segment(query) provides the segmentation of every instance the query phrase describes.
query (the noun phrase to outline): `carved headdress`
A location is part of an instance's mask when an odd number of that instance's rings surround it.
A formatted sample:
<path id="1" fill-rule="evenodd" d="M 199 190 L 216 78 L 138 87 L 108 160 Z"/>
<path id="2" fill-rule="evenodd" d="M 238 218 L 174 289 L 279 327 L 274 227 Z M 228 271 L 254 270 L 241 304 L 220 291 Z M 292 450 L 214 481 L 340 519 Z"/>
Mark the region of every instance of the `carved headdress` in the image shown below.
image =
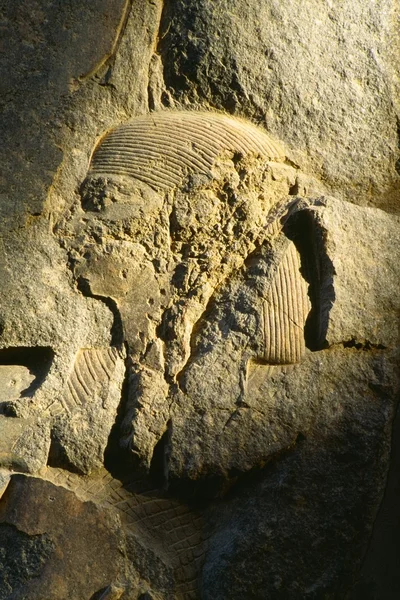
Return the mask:
<path id="1" fill-rule="evenodd" d="M 260 155 L 269 160 L 278 160 L 284 157 L 283 148 L 263 131 L 249 123 L 220 114 L 201 112 L 170 112 L 166 111 L 136 118 L 132 121 L 115 129 L 102 138 L 93 155 L 88 175 L 102 174 L 107 175 L 128 175 L 147 184 L 155 190 L 167 190 L 179 186 L 185 176 L 191 173 L 212 176 L 212 167 L 218 157 L 227 152 L 243 155 Z"/>

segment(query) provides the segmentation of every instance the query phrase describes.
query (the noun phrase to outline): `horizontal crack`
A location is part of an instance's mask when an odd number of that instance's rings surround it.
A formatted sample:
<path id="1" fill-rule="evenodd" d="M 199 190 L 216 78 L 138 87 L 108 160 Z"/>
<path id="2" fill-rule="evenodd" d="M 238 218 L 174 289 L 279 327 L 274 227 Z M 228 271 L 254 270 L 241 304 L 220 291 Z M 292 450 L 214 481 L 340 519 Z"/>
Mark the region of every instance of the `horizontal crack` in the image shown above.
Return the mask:
<path id="1" fill-rule="evenodd" d="M 350 339 L 351 340 L 341 342 L 341 345 L 345 348 L 354 348 L 358 350 L 366 351 L 373 350 L 383 350 L 387 349 L 386 345 L 373 343 L 367 340 L 361 340 L 359 341 L 354 338 Z"/>

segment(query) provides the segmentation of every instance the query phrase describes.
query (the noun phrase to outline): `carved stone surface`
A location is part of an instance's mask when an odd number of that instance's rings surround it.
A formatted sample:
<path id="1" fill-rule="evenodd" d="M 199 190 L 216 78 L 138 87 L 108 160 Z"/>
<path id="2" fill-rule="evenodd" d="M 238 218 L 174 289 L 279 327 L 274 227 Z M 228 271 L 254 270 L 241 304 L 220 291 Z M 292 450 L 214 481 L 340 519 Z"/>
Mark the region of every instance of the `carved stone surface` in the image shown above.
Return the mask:
<path id="1" fill-rule="evenodd" d="M 180 112 L 165 112 L 136 119 L 132 122 L 113 131 L 102 140 L 99 147 L 95 149 L 89 174 L 128 175 L 145 183 L 156 190 L 174 189 L 191 173 L 201 176 L 211 176 L 216 159 L 224 153 L 235 153 L 239 155 L 257 154 L 273 159 L 284 158 L 283 148 L 264 133 L 248 123 L 212 113 Z"/>
<path id="2" fill-rule="evenodd" d="M 385 553 L 392 547 L 379 532 L 398 505 L 389 497 L 397 490 L 393 467 L 382 514 L 377 513 L 385 490 L 399 387 L 400 241 L 397 110 L 400 102 L 396 77 L 398 37 L 394 24 L 399 8 L 394 0 L 366 7 L 365 2 L 344 3 L 251 1 L 110 2 L 98 0 L 88 5 L 39 1 L 0 8 L 0 21 L 7 34 L 8 51 L 2 60 L 4 121 L 1 126 L 5 190 L 0 208 L 0 600 L 102 600 L 290 598 L 392 598 L 394 570 L 382 576 Z"/>
<path id="3" fill-rule="evenodd" d="M 229 346 L 236 356 L 232 356 L 233 370 L 226 366 L 232 386 L 217 394 L 239 403 L 244 390 L 248 363 L 252 357 L 270 364 L 297 363 L 304 352 L 304 326 L 310 308 L 307 296 L 307 286 L 300 274 L 300 258 L 295 246 L 281 231 L 285 212 L 293 210 L 289 189 L 296 179 L 296 170 L 286 165 L 283 151 L 276 142 L 250 124 L 223 116 L 194 112 L 167 112 L 138 119 L 111 132 L 95 150 L 82 191 L 84 217 L 78 212 L 57 231 L 59 236 L 78 241 L 72 248 L 73 270 L 81 284 L 92 296 L 113 297 L 121 317 L 122 332 L 131 358 L 129 396 L 124 426 L 132 430 L 124 437 L 143 465 L 149 468 L 155 447 L 166 431 L 176 404 L 193 392 L 187 392 L 187 375 L 202 359 L 201 372 L 209 370 L 203 355 L 211 354 L 216 367 Z M 243 324 L 235 324 L 234 303 L 242 313 Z M 233 319 L 230 332 L 220 326 L 220 320 Z M 98 235 L 107 238 L 106 244 L 97 243 Z M 255 262 L 248 269 L 245 261 Z M 278 176 L 280 166 L 284 174 Z"/>
<path id="4" fill-rule="evenodd" d="M 125 370 L 121 354 L 115 347 L 104 349 L 93 348 L 81 350 L 76 357 L 73 368 L 57 406 L 52 405 L 52 413 L 55 417 L 52 429 L 52 446 L 50 450 L 49 463 L 53 465 L 60 465 L 85 474 L 102 467 L 109 436 L 116 417 Z"/>

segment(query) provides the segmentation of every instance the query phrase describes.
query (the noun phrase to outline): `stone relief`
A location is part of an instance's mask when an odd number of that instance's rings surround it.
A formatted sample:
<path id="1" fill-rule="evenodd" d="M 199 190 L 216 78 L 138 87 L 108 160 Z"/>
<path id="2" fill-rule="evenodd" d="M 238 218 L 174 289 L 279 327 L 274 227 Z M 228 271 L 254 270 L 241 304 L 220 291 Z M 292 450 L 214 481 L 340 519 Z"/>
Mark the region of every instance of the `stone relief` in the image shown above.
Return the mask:
<path id="1" fill-rule="evenodd" d="M 38 375 L 29 360 L 0 366 L 3 410 L 0 426 L 4 432 L 0 455 L 2 467 L 41 477 L 44 494 L 55 494 L 69 515 L 73 502 L 94 502 L 97 507 L 105 507 L 120 518 L 110 539 L 130 535 L 135 573 L 123 577 L 116 567 L 95 598 L 212 598 L 228 598 L 226 583 L 236 558 L 227 566 L 224 562 L 235 544 L 247 554 L 242 541 L 235 541 L 235 523 L 247 532 L 245 512 L 253 500 L 239 495 L 230 503 L 232 514 L 206 504 L 227 495 L 244 476 L 252 476 L 315 430 L 328 427 L 353 406 L 369 402 L 379 430 L 387 426 L 384 417 L 373 405 L 385 390 L 396 388 L 396 376 L 382 364 L 391 360 L 387 331 L 359 337 L 360 320 L 371 322 L 372 302 L 365 296 L 362 314 L 349 312 L 345 320 L 331 318 L 342 289 L 357 288 L 356 275 L 340 271 L 340 254 L 360 221 L 358 209 L 351 209 L 341 234 L 333 222 L 345 203 L 321 194 L 322 185 L 305 175 L 288 159 L 281 144 L 250 122 L 216 113 L 192 111 L 165 111 L 136 118 L 104 134 L 94 148 L 85 180 L 80 185 L 80 202 L 55 226 L 54 235 L 65 254 L 77 298 L 90 305 L 90 319 L 66 350 L 61 342 L 49 364 L 42 361 L 42 375 Z M 22 475 L 4 492 L 7 499 L 23 494 L 34 503 L 33 478 Z M 8 511 L 9 499 L 0 515 L 6 523 L 15 524 Z M 251 507 L 262 527 L 264 506 Z M 363 223 L 365 232 L 373 232 L 374 214 Z M 371 435 L 371 453 L 381 443 Z M 51 552 L 43 538 L 43 557 Z M 345 392 L 350 379 L 353 385 L 352 394 Z M 37 377 L 40 383 L 27 393 Z"/>
<path id="2" fill-rule="evenodd" d="M 61 239 L 72 240 L 70 253 L 74 276 L 85 293 L 94 297 L 112 298 L 121 321 L 121 344 L 126 342 L 129 366 L 129 400 L 123 423 L 124 441 L 137 456 L 141 465 L 149 470 L 156 445 L 167 431 L 174 412 L 181 403 L 192 405 L 205 384 L 198 381 L 198 372 L 206 382 L 206 374 L 212 368 L 226 370 L 217 397 L 229 422 L 232 402 L 245 403 L 247 380 L 251 361 L 271 365 L 291 365 L 300 361 L 305 351 L 304 328 L 311 306 L 308 296 L 308 285 L 301 272 L 301 257 L 294 243 L 285 234 L 282 227 L 298 206 L 289 193 L 298 176 L 295 169 L 287 165 L 280 145 L 249 123 L 217 114 L 181 111 L 161 113 L 139 118 L 107 134 L 95 149 L 81 193 L 83 211 L 60 228 Z"/>
<path id="3" fill-rule="evenodd" d="M 397 600 L 400 585 L 398 512 L 400 439 L 399 392 L 400 237 L 399 64 L 399 3 L 394 0 L 341 2 L 253 0 L 169 0 L 4 1 L 0 10 L 0 24 L 5 52 L 1 53 L 0 300 L 0 600 L 164 600 L 198 598 L 205 600 L 280 599 Z"/>

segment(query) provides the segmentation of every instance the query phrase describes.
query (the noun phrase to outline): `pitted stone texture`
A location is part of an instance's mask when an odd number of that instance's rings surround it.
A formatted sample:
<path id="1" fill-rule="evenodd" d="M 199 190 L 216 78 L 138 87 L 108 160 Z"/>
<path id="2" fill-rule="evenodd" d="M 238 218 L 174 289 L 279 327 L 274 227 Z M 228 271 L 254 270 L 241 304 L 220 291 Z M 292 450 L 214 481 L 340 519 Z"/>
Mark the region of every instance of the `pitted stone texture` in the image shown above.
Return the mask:
<path id="1" fill-rule="evenodd" d="M 0 569 L 1 573 L 0 586 L 0 600 L 8 600 L 16 598 L 21 598 L 20 592 L 25 586 L 29 586 L 30 580 L 40 577 L 43 571 L 45 565 L 49 557 L 54 551 L 54 546 L 52 542 L 46 534 L 40 535 L 30 536 L 14 527 L 4 523 L 0 525 Z"/>

